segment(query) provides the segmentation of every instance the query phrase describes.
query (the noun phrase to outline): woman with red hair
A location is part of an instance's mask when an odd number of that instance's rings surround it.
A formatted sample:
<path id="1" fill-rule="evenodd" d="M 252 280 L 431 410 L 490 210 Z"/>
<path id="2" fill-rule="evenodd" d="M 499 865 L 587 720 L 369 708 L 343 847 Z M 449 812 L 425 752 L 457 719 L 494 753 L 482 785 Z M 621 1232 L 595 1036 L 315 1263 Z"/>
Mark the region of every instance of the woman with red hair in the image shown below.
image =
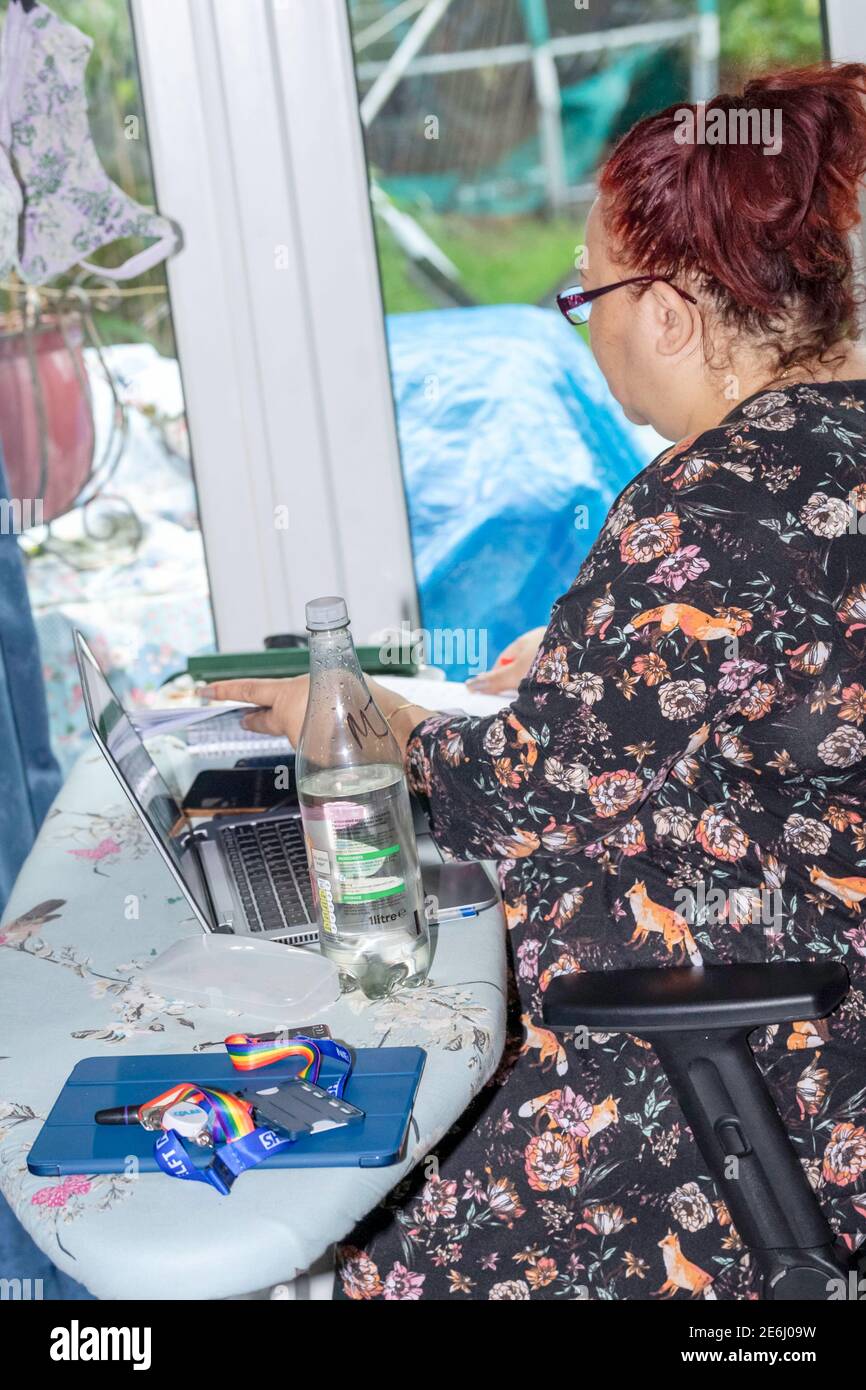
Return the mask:
<path id="1" fill-rule="evenodd" d="M 518 644 L 501 680 L 521 683 L 514 703 L 488 719 L 431 715 L 376 686 L 376 699 L 405 747 L 413 787 L 428 800 L 436 837 L 454 855 L 498 859 L 516 984 L 514 1027 L 496 1079 L 405 1188 L 366 1221 L 340 1253 L 340 1291 L 351 1299 L 746 1298 L 758 1292 L 749 1258 L 711 1181 L 652 1049 L 631 1035 L 558 1039 L 541 1025 L 544 992 L 555 975 L 586 969 L 836 957 L 846 962 L 854 985 L 844 1007 L 823 1024 L 797 1023 L 752 1040 L 796 1149 L 834 1228 L 853 1246 L 866 1234 L 866 550 L 866 358 L 859 344 L 851 242 L 866 165 L 866 68 L 850 65 L 784 73 L 751 82 L 740 97 L 716 97 L 699 123 L 673 107 L 636 125 L 610 155 L 588 223 L 586 279 L 559 299 L 570 319 L 588 314 L 593 353 L 627 417 L 677 440 L 619 495 L 573 586 L 555 604 L 547 630 Z M 267 706 L 252 723 L 296 738 L 307 695 L 303 681 L 244 688 L 243 695 Z M 710 142 L 709 132 L 758 132 L 756 143 Z M 768 113 L 776 139 L 761 139 Z"/>

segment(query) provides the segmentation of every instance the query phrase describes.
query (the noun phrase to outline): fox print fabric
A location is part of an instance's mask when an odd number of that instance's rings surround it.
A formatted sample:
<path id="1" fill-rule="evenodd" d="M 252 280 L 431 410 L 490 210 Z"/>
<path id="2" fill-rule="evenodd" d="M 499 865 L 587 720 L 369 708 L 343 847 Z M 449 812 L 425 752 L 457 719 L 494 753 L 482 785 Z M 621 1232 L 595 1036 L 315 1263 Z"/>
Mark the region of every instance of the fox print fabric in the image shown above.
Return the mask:
<path id="1" fill-rule="evenodd" d="M 340 1293 L 352 1299 L 754 1298 L 749 1262 L 650 1046 L 630 1035 L 554 1036 L 540 1022 L 545 989 L 561 973 L 628 967 L 826 958 L 844 959 L 852 978 L 852 991 L 835 1016 L 757 1033 L 751 1040 L 800 1158 L 832 1225 L 853 1248 L 866 1232 L 866 577 L 866 387 L 865 382 L 832 382 L 763 392 L 736 407 L 720 425 L 665 452 L 622 492 L 570 590 L 557 601 L 536 659 L 513 704 L 491 718 L 436 716 L 415 730 L 408 752 L 411 783 L 427 799 L 439 843 L 454 856 L 497 859 L 508 925 L 515 992 L 512 1031 L 498 1074 L 446 1141 L 340 1249 Z"/>

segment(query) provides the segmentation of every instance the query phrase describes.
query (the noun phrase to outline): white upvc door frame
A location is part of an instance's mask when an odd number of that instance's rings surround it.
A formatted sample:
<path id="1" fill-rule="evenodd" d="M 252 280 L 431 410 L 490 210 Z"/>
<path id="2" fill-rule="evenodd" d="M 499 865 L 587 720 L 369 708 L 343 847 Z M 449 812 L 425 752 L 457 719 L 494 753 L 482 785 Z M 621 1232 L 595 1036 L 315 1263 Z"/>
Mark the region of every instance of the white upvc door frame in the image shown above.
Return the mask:
<path id="1" fill-rule="evenodd" d="M 835 62 L 866 62 L 866 11 L 861 5 L 848 0 L 823 0 L 823 24 L 828 58 Z M 862 286 L 866 281 L 866 196 L 861 192 L 860 201 L 861 223 L 851 234 L 855 255 L 856 276 Z M 866 325 L 862 325 L 861 340 L 866 333 Z"/>
<path id="2" fill-rule="evenodd" d="M 356 635 L 419 618 L 347 10 L 343 0 L 131 0 L 154 180 L 160 209 L 180 223 L 185 244 L 167 267 L 219 647 L 256 648 L 267 633 L 303 629 L 304 601 L 330 591 L 347 596 Z"/>
<path id="3" fill-rule="evenodd" d="M 866 62 L 866 15 L 860 5 L 848 0 L 824 0 L 824 21 L 829 52 L 827 56 L 835 62 Z"/>

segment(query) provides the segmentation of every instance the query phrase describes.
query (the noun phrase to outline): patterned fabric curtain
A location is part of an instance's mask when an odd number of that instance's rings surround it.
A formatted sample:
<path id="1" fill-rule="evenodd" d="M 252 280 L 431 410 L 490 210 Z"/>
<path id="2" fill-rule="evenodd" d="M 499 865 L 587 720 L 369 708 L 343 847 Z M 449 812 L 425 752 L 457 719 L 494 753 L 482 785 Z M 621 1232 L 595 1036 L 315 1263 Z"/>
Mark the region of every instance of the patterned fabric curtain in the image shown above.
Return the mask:
<path id="1" fill-rule="evenodd" d="M 38 643 L 29 603 L 22 557 L 11 520 L 3 458 L 0 452 L 0 638 L 0 912 L 5 904 L 16 876 L 62 779 L 51 749 Z"/>

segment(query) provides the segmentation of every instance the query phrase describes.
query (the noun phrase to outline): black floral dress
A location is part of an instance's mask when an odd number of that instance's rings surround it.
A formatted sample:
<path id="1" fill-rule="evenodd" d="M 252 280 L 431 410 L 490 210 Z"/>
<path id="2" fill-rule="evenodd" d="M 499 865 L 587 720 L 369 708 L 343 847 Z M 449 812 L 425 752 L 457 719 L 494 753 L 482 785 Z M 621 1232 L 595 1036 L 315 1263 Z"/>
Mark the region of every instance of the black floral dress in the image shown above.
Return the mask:
<path id="1" fill-rule="evenodd" d="M 749 1262 L 650 1046 L 630 1035 L 594 1035 L 582 1050 L 540 1023 L 544 991 L 558 973 L 638 966 L 838 957 L 849 967 L 853 989 L 833 1018 L 770 1029 L 751 1039 L 797 1150 L 830 1221 L 853 1249 L 866 1229 L 866 538 L 866 381 L 767 390 L 736 407 L 720 425 L 663 453 L 622 492 L 570 590 L 557 601 L 537 658 L 514 703 L 493 718 L 433 717 L 416 729 L 409 750 L 410 779 L 428 799 L 439 843 L 456 856 L 497 858 L 507 917 L 516 993 L 511 1034 L 497 1075 L 449 1137 L 340 1248 L 338 1295 L 355 1299 L 754 1298 Z"/>

